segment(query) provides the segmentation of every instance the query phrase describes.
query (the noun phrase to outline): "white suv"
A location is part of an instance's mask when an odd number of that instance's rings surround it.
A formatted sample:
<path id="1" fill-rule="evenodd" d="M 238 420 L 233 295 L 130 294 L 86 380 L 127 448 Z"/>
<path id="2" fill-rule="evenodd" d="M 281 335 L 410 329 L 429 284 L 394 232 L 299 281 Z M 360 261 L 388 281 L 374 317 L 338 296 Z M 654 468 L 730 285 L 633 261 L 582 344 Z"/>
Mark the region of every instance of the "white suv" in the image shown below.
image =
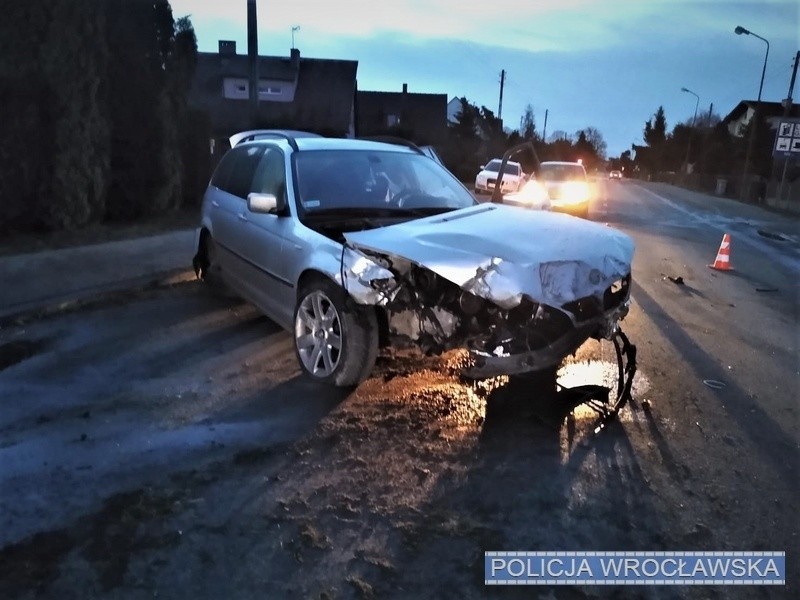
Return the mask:
<path id="1" fill-rule="evenodd" d="M 481 170 L 476 177 L 474 189 L 476 193 L 492 193 L 495 188 L 496 181 L 499 177 L 499 172 L 502 162 L 500 159 L 493 159 L 487 164 L 481 167 Z M 518 192 L 526 180 L 520 163 L 508 161 L 502 176 L 501 193 Z"/>

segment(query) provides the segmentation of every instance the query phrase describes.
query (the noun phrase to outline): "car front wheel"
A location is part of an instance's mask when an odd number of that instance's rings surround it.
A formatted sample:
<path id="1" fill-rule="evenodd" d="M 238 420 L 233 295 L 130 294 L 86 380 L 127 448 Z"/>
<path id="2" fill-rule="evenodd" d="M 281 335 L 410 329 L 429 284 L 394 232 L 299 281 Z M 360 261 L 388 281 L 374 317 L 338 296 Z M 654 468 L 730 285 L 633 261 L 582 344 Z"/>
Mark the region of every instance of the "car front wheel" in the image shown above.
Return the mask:
<path id="1" fill-rule="evenodd" d="M 296 354 L 305 373 L 317 381 L 342 387 L 353 386 L 367 378 L 375 362 L 378 349 L 378 331 L 376 315 L 372 308 L 358 305 L 351 301 L 339 286 L 326 278 L 318 277 L 302 286 L 294 316 L 294 337 Z"/>
<path id="2" fill-rule="evenodd" d="M 233 295 L 224 283 L 219 263 L 217 249 L 214 241 L 210 234 L 206 234 L 202 238 L 198 252 L 194 258 L 193 262 L 196 274 L 206 285 L 209 291 L 218 296 L 229 297 Z"/>

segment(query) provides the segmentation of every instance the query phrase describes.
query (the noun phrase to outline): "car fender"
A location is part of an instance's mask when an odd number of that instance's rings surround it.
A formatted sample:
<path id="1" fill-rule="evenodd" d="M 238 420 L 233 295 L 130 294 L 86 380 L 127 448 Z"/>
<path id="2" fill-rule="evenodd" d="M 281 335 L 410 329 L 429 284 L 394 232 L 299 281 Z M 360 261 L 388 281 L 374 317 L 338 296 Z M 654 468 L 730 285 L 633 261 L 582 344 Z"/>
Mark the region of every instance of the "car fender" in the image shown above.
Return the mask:
<path id="1" fill-rule="evenodd" d="M 296 274 L 295 282 L 295 286 L 298 291 L 302 283 L 303 279 L 311 273 L 315 273 L 320 274 L 331 279 L 338 285 L 342 285 L 341 269 L 342 265 L 342 258 L 344 247 L 340 244 L 331 240 L 323 239 L 313 247 L 301 271 Z"/>
<path id="2" fill-rule="evenodd" d="M 200 226 L 196 228 L 195 233 L 195 248 L 199 250 L 202 233 L 205 229 L 213 239 L 214 233 L 212 223 L 210 217 L 207 215 L 202 215 Z"/>

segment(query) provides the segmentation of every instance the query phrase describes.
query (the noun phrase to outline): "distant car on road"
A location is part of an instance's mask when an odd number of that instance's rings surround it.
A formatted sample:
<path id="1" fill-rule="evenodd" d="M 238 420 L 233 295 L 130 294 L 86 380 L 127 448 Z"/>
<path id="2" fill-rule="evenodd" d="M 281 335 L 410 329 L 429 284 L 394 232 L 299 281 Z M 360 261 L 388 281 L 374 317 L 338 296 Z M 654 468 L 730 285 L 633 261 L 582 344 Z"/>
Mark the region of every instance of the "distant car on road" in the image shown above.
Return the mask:
<path id="1" fill-rule="evenodd" d="M 618 170 L 612 170 L 609 174 L 609 179 L 622 179 L 622 172 Z"/>
<path id="2" fill-rule="evenodd" d="M 591 194 L 591 188 L 583 164 L 576 162 L 549 161 L 542 162 L 536 177 L 538 184 L 542 186 L 547 193 L 552 211 L 567 213 L 587 219 Z"/>
<path id="3" fill-rule="evenodd" d="M 483 166 L 476 177 L 474 189 L 479 194 L 484 192 L 491 193 L 494 191 L 497 179 L 499 179 L 499 172 L 502 162 L 500 159 L 493 159 Z M 516 162 L 508 161 L 504 170 L 502 178 L 501 189 L 501 193 L 516 192 L 520 190 L 526 179 L 520 163 Z"/>

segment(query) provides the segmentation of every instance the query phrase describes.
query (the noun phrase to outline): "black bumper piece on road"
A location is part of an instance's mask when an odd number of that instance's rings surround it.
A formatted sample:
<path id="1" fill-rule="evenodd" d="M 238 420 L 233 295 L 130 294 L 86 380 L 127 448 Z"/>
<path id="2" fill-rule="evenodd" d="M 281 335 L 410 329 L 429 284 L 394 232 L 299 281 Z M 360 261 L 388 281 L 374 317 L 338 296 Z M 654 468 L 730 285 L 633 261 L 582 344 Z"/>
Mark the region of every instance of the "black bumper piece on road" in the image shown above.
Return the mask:
<path id="1" fill-rule="evenodd" d="M 570 412 L 579 405 L 585 404 L 600 415 L 593 428 L 595 433 L 599 433 L 618 413 L 630 400 L 633 381 L 637 369 L 636 356 L 636 346 L 632 344 L 624 333 L 618 329 L 611 339 L 615 349 L 618 377 L 616 395 L 612 402 L 610 396 L 612 389 L 606 386 L 594 385 L 577 386 L 572 388 L 560 387 L 557 396 L 562 410 Z"/>

